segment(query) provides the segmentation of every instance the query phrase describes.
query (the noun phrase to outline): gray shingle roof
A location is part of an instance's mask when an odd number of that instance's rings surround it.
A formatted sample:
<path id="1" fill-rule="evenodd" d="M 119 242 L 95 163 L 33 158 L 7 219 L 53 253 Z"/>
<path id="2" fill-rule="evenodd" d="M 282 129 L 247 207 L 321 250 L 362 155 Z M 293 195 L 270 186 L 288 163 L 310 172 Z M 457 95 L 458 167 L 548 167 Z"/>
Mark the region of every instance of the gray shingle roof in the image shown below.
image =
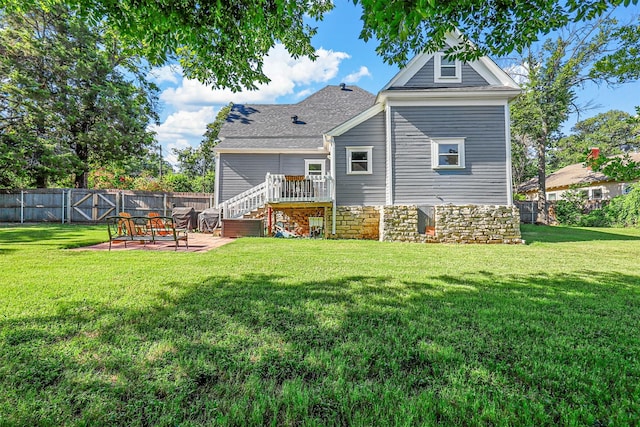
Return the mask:
<path id="1" fill-rule="evenodd" d="M 314 149 L 322 145 L 322 135 L 373 105 L 375 99 L 374 95 L 356 86 L 347 86 L 345 91 L 338 86 L 327 86 L 296 104 L 242 104 L 234 105 L 219 134 L 221 141 L 215 149 Z M 297 116 L 297 122 L 292 122 L 292 116 Z"/>

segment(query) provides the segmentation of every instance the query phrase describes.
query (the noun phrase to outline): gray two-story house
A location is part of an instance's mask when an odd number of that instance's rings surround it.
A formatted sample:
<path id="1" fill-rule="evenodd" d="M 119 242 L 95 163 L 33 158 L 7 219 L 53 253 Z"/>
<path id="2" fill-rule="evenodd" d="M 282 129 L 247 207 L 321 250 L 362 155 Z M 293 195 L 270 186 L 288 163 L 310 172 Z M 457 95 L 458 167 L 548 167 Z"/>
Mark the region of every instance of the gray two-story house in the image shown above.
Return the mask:
<path id="1" fill-rule="evenodd" d="M 288 232 L 306 235 L 320 223 L 326 236 L 389 240 L 459 242 L 520 242 L 518 214 L 512 203 L 511 163 L 509 125 L 509 102 L 521 92 L 518 85 L 490 59 L 485 57 L 473 62 L 449 60 L 440 52 L 417 56 L 374 96 L 356 86 L 328 86 L 295 105 L 235 105 L 220 132 L 221 141 L 215 149 L 217 157 L 216 201 L 228 219 L 245 217 L 260 212 L 270 233 L 284 227 Z M 460 43 L 454 36 L 449 36 L 448 44 Z"/>

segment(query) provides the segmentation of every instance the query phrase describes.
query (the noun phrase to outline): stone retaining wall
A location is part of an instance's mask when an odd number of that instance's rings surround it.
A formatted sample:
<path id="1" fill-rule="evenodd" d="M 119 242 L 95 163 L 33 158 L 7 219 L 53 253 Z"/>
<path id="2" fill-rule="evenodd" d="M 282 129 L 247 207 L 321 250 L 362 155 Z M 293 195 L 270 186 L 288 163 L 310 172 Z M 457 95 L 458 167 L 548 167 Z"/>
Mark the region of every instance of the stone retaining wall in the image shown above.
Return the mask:
<path id="1" fill-rule="evenodd" d="M 418 232 L 418 211 L 417 206 L 412 205 L 408 206 L 384 206 L 380 232 L 381 240 L 386 241 L 461 243 L 522 243 L 519 225 L 519 212 L 515 206 L 501 206 L 467 205 L 461 206 L 445 205 L 435 206 L 435 229 L 433 234 Z"/>
<path id="2" fill-rule="evenodd" d="M 418 208 L 414 205 L 406 206 L 338 206 L 336 213 L 336 233 L 329 236 L 333 238 L 346 239 L 360 239 L 425 243 L 505 243 L 509 244 L 524 243 L 521 239 L 519 213 L 516 206 L 465 205 L 464 206 L 440 205 L 434 207 L 435 221 L 435 229 L 418 230 Z M 323 208 L 285 209 L 280 210 L 286 214 L 302 235 L 308 235 L 308 216 L 323 217 Z M 326 229 L 330 234 L 331 226 L 331 208 L 328 208 Z"/>
<path id="3" fill-rule="evenodd" d="M 435 207 L 436 215 L 436 222 L 435 233 L 440 242 L 471 243 L 497 243 L 514 244 L 523 243 L 520 231 L 520 218 L 518 209 L 514 206 L 495 206 L 473 205 L 460 206 L 443 205 Z"/>
<path id="4" fill-rule="evenodd" d="M 347 239 L 356 239 L 379 240 L 380 222 L 380 208 L 372 206 L 338 206 L 336 210 L 336 234 L 331 236 L 332 238 Z M 331 215 L 327 215 L 329 216 L 328 226 L 331 227 Z"/>

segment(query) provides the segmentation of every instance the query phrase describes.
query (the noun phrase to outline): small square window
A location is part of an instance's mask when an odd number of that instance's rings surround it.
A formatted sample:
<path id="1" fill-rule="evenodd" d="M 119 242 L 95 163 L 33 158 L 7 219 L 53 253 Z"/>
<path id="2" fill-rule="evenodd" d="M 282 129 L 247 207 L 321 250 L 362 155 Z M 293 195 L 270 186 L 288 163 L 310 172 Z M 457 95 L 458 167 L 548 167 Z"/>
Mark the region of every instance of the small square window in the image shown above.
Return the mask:
<path id="1" fill-rule="evenodd" d="M 372 174 L 372 146 L 366 146 L 362 147 L 346 147 L 347 169 L 347 174 Z"/>
<path id="2" fill-rule="evenodd" d="M 596 200 L 601 200 L 602 198 L 602 189 L 598 188 L 595 188 L 591 190 L 591 199 Z"/>
<path id="3" fill-rule="evenodd" d="M 325 161 L 317 159 L 305 159 L 305 175 L 310 176 L 320 176 L 325 174 Z"/>
<path id="4" fill-rule="evenodd" d="M 556 193 L 548 193 L 547 196 L 547 200 L 550 201 L 555 201 L 557 200 L 557 196 Z"/>
<path id="5" fill-rule="evenodd" d="M 461 169 L 465 167 L 464 154 L 464 139 L 460 138 L 445 138 L 441 139 L 436 139 L 432 140 L 432 168 L 437 169 Z"/>
<path id="6" fill-rule="evenodd" d="M 462 68 L 460 60 L 446 58 L 443 52 L 437 52 L 434 57 L 434 83 L 462 83 Z"/>

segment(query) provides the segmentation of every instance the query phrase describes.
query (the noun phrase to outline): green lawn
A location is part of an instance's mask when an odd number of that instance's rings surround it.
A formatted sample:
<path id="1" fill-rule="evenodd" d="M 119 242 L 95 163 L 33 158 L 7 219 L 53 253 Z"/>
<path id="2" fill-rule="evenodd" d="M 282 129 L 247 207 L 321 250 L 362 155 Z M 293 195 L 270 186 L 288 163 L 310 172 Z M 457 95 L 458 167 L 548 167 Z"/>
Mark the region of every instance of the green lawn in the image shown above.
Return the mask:
<path id="1" fill-rule="evenodd" d="M 0 227 L 0 426 L 65 425 L 363 425 L 627 426 L 640 424 L 640 230 L 523 227 L 527 245 L 432 245 L 347 241 L 242 239 L 208 253 L 137 251 L 97 252 L 67 250 L 106 239 L 105 227 L 50 226 Z"/>

